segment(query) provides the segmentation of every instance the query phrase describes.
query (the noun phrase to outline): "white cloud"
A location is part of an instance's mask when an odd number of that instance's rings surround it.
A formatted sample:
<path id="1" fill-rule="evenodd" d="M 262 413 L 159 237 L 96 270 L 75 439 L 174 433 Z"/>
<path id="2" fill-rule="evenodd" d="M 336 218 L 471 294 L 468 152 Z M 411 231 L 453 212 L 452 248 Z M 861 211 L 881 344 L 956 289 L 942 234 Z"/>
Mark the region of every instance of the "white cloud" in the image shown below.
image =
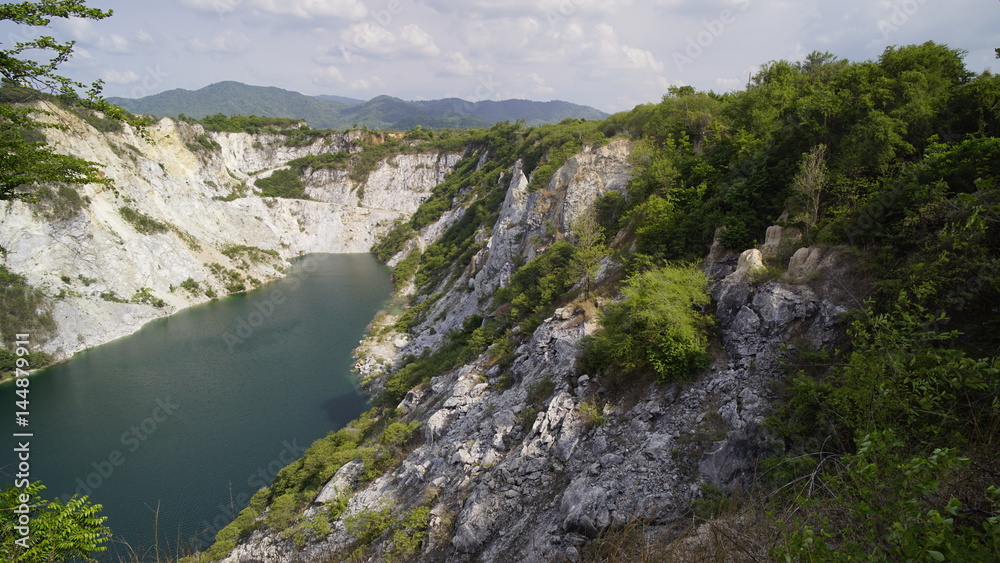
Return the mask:
<path id="1" fill-rule="evenodd" d="M 302 19 L 333 18 L 355 21 L 362 19 L 368 15 L 368 10 L 364 2 L 360 0 L 179 0 L 183 4 L 199 11 L 217 14 L 221 17 L 236 11 L 249 9 L 260 13 L 283 16 L 290 16 Z"/>
<path id="2" fill-rule="evenodd" d="M 131 84 L 139 81 L 141 77 L 140 75 L 131 70 L 122 72 L 117 70 L 112 69 L 107 71 L 103 74 L 103 80 L 108 83 L 113 84 Z"/>
<path id="3" fill-rule="evenodd" d="M 261 11 L 277 15 L 290 15 L 305 19 L 309 19 L 331 17 L 350 20 L 359 20 L 367 15 L 368 11 L 364 3 L 358 0 L 254 0 L 249 3 Z"/>
<path id="4" fill-rule="evenodd" d="M 442 57 L 440 74 L 451 76 L 471 76 L 475 71 L 474 66 L 465 57 L 461 52 L 453 51 L 445 53 Z"/>
<path id="5" fill-rule="evenodd" d="M 631 0 L 509 0 L 498 2 L 494 0 L 423 0 L 427 4 L 439 12 L 448 14 L 476 12 L 491 15 L 505 15 L 509 16 L 528 13 L 535 13 L 543 19 L 552 16 L 566 18 L 572 17 L 583 13 L 617 14 L 633 4 Z"/>
<path id="6" fill-rule="evenodd" d="M 135 42 L 142 44 L 150 44 L 154 42 L 154 38 L 151 34 L 144 30 L 139 30 L 135 35 Z"/>
<path id="7" fill-rule="evenodd" d="M 339 69 L 333 66 L 327 66 L 315 69 L 311 73 L 311 75 L 313 84 L 323 86 L 336 85 L 340 85 L 346 82 Z"/>
<path id="8" fill-rule="evenodd" d="M 623 70 L 654 72 L 658 73 L 663 71 L 664 65 L 650 51 L 624 44 L 618 38 L 616 30 L 610 24 L 602 23 L 595 26 L 595 39 L 583 45 L 576 60 L 578 64 L 588 67 L 595 76 L 605 76 L 612 71 Z"/>
<path id="9" fill-rule="evenodd" d="M 545 95 L 553 93 L 555 89 L 547 85 L 545 79 L 536 72 L 529 73 L 526 77 L 531 84 L 531 93 L 538 95 Z"/>
<path id="10" fill-rule="evenodd" d="M 124 36 L 112 34 L 114 35 L 103 36 L 98 39 L 97 45 L 99 49 L 111 53 L 126 53 L 130 52 L 129 42 Z"/>
<path id="11" fill-rule="evenodd" d="M 344 50 L 350 53 L 358 53 L 367 57 L 386 59 L 437 57 L 441 52 L 430 35 L 415 24 L 409 24 L 401 27 L 398 34 L 393 33 L 384 27 L 366 22 L 351 25 L 341 33 L 341 39 L 344 44 Z"/>
<path id="12" fill-rule="evenodd" d="M 189 40 L 187 44 L 188 48 L 193 51 L 198 52 L 237 53 L 249 51 L 253 44 L 253 42 L 243 34 L 232 30 L 227 30 L 210 40 L 206 41 L 196 38 Z"/>
<path id="13" fill-rule="evenodd" d="M 745 83 L 744 80 L 737 78 L 717 78 L 715 81 L 716 85 L 723 91 L 731 91 L 740 89 Z"/>
<path id="14" fill-rule="evenodd" d="M 377 76 L 372 76 L 368 78 L 362 78 L 354 80 L 350 83 L 349 87 L 354 90 L 370 91 L 373 90 L 381 91 L 385 89 L 386 85 L 384 81 Z"/>

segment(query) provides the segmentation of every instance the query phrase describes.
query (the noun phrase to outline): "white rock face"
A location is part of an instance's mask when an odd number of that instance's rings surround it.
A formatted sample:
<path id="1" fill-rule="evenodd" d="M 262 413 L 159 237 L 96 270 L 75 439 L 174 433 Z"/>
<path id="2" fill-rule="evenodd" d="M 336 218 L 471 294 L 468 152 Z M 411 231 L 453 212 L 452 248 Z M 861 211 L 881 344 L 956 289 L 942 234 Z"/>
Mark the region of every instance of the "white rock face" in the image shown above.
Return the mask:
<path id="1" fill-rule="evenodd" d="M 63 219 L 46 218 L 38 205 L 14 202 L 0 204 L 0 245 L 7 250 L 6 266 L 48 295 L 58 328 L 56 334 L 40 348 L 63 360 L 76 352 L 134 332 L 147 321 L 207 300 L 203 290 L 210 289 L 220 296 L 228 294 L 223 276 L 211 271 L 211 263 L 240 273 L 247 287 L 280 277 L 290 258 L 312 252 L 350 253 L 367 251 L 378 236 L 398 218 L 411 215 L 460 157 L 434 154 L 400 155 L 380 164 L 363 185 L 357 185 L 343 171 L 319 171 L 306 178 L 307 192 L 315 201 L 267 198 L 250 195 L 226 201 L 221 198 L 287 164 L 291 159 L 328 152 L 359 150 L 360 132 L 327 136 L 305 146 L 287 147 L 282 135 L 253 135 L 245 133 L 205 133 L 200 126 L 164 119 L 148 127 L 146 140 L 129 128 L 117 133 L 99 133 L 77 116 L 52 106 L 50 119 L 66 126 L 65 130 L 51 130 L 46 133 L 57 151 L 99 163 L 107 177 L 114 179 L 114 191 L 98 184 L 75 187 L 86 203 L 74 216 Z M 119 211 L 126 207 L 151 218 L 167 229 L 151 234 L 140 233 Z M 163 307 L 111 302 L 100 296 L 113 294 L 126 301 L 144 287 L 167 304 Z M 226 256 L 222 251 L 229 245 L 245 245 L 276 253 L 254 260 L 245 255 Z M 178 286 L 189 278 L 199 283 L 201 291 L 192 293 Z M 201 134 L 218 145 L 216 149 L 198 146 Z"/>

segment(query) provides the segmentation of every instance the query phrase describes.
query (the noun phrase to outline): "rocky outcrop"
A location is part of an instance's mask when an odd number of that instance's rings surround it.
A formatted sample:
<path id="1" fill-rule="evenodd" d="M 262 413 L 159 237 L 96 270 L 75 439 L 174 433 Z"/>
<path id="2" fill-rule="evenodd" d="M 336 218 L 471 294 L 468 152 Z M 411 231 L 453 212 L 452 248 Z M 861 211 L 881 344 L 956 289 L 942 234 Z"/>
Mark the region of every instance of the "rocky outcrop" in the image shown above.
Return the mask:
<path id="1" fill-rule="evenodd" d="M 776 399 L 774 383 L 784 376 L 780 361 L 790 341 L 819 347 L 835 345 L 841 334 L 837 319 L 852 303 L 832 279 L 846 272 L 844 255 L 826 251 L 807 284 L 755 280 L 751 273 L 764 267 L 761 252 L 753 248 L 739 257 L 719 250 L 706 270 L 718 273 L 712 290 L 721 340 L 711 368 L 691 382 L 648 386 L 624 400 L 607 394 L 597 379 L 575 371 L 580 340 L 597 328 L 592 314 L 574 304 L 558 310 L 517 347 L 515 362 L 504 371 L 485 355 L 410 392 L 397 408 L 422 426 L 423 440 L 398 466 L 352 494 L 344 517 L 389 504 L 402 511 L 433 498 L 430 526 L 421 558 L 452 561 L 577 561 L 586 543 L 609 528 L 638 521 L 665 531 L 701 494 L 705 483 L 728 491 L 750 482 L 758 461 L 774 451 L 761 425 Z M 400 356 L 439 346 L 442 336 L 472 314 L 487 314 L 493 291 L 507 283 L 515 262 L 528 260 L 545 248 L 539 241 L 551 240 L 592 196 L 574 198 L 571 178 L 609 178 L 613 169 L 627 175 L 627 155 L 603 161 L 603 175 L 577 162 L 558 172 L 544 193 L 527 191 L 528 180 L 515 165 L 504 203 L 484 248 L 443 295 L 410 338 L 394 349 Z M 300 550 L 262 531 L 238 547 L 227 560 L 307 561 L 344 554 L 355 542 L 340 519 L 333 524 L 333 532 Z M 338 472 L 324 490 L 341 487 L 345 482 Z M 557 233 L 544 237 L 545 224 L 555 225 Z M 380 338 L 392 341 L 392 332 Z"/>
<path id="2" fill-rule="evenodd" d="M 144 322 L 209 299 L 207 294 L 224 295 L 235 289 L 234 273 L 246 289 L 281 276 L 293 257 L 310 252 L 367 252 L 374 240 L 398 218 L 409 216 L 458 160 L 458 155 L 402 154 L 381 163 L 360 186 L 344 172 L 316 172 L 305 179 L 312 201 L 260 197 L 253 194 L 254 182 L 295 158 L 326 152 L 359 150 L 360 132 L 328 135 L 308 145 L 291 147 L 281 135 L 234 133 L 206 133 L 197 125 L 165 119 L 147 127 L 145 139 L 129 127 L 118 133 L 99 133 L 76 114 L 53 106 L 49 118 L 65 128 L 48 130 L 49 141 L 60 151 L 101 164 L 107 177 L 114 179 L 114 190 L 95 184 L 75 188 L 83 201 L 72 213 L 46 217 L 44 205 L 10 202 L 0 203 L 0 244 L 6 251 L 6 266 L 48 295 L 58 330 L 41 348 L 61 360 L 76 352 L 136 331 Z M 164 305 L 123 303 L 144 289 Z M 195 290 L 181 288 L 186 279 L 199 284 Z M 128 219 L 144 216 L 149 220 L 144 227 Z M 252 247 L 266 252 L 241 252 L 233 247 Z"/>

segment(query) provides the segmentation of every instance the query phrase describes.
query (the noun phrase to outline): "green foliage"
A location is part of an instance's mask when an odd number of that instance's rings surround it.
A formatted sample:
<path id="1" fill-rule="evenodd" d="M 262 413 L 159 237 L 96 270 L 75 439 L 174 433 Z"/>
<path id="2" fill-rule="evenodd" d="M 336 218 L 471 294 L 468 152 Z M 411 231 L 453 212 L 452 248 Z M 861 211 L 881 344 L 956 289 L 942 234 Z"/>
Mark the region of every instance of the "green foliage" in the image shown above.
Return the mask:
<path id="1" fill-rule="evenodd" d="M 55 321 L 51 314 L 51 308 L 43 293 L 39 289 L 31 287 L 23 276 L 11 272 L 4 266 L 0 264 L 0 327 L 5 327 L 5 338 L 11 338 L 15 332 L 30 333 L 37 341 L 45 341 L 49 335 L 53 333 L 56 327 Z M 12 341 L 8 341 L 7 346 L 12 345 Z"/>
<path id="2" fill-rule="evenodd" d="M 211 272 L 225 285 L 227 292 L 231 294 L 246 291 L 248 282 L 253 285 L 260 284 L 252 278 L 248 278 L 244 279 L 243 275 L 236 271 L 224 267 L 217 263 L 212 263 L 207 265 Z M 212 298 L 212 295 L 208 295 L 208 289 L 205 294 Z"/>
<path id="3" fill-rule="evenodd" d="M 22 488 L 7 486 L 0 490 L 0 504 L 4 509 L 0 511 L 0 549 L 8 560 L 20 563 L 46 563 L 54 561 L 65 561 L 75 558 L 92 559 L 94 555 L 107 549 L 106 543 L 110 538 L 110 530 L 103 525 L 107 517 L 100 516 L 101 505 L 91 503 L 88 498 L 75 496 L 64 504 L 59 499 L 47 500 L 40 497 L 40 492 L 46 488 L 37 480 Z M 15 526 L 21 526 L 16 508 L 23 505 L 28 507 L 31 533 L 27 548 L 17 542 L 22 536 L 16 531 Z M 22 502 L 22 495 L 27 495 L 27 502 Z"/>
<path id="4" fill-rule="evenodd" d="M 364 547 L 370 545 L 372 541 L 384 533 L 393 524 L 393 507 L 386 502 L 379 508 L 370 508 L 349 516 L 344 521 L 347 531 Z"/>
<path id="5" fill-rule="evenodd" d="M 410 389 L 471 360 L 484 352 L 498 335 L 498 327 L 494 325 L 484 326 L 482 317 L 474 315 L 465 320 L 462 327 L 450 332 L 444 344 L 435 352 L 426 351 L 419 357 L 404 358 L 403 366 L 399 370 L 388 377 L 383 394 L 378 398 L 381 404 L 396 405 Z"/>
<path id="6" fill-rule="evenodd" d="M 968 434 L 973 427 L 988 426 L 988 421 L 997 414 L 995 398 L 1000 395 L 1000 368 L 994 358 L 974 358 L 953 346 L 960 335 L 954 331 L 943 331 L 938 328 L 944 315 L 931 313 L 921 304 L 932 295 L 931 285 L 925 284 L 911 292 L 901 292 L 893 310 L 887 313 L 876 313 L 869 309 L 863 318 L 853 323 L 850 333 L 856 348 L 846 357 L 846 364 L 835 372 L 829 380 L 824 377 L 816 381 L 801 376 L 793 380 L 793 391 L 786 406 L 777 412 L 778 418 L 797 427 L 799 436 L 830 435 L 841 436 L 841 447 L 850 448 L 850 437 L 875 432 L 906 428 L 910 435 L 925 440 Z"/>
<path id="7" fill-rule="evenodd" d="M 100 297 L 104 300 L 109 302 L 120 303 L 128 303 L 129 301 L 117 295 L 115 291 L 109 290 L 100 294 Z"/>
<path id="8" fill-rule="evenodd" d="M 415 283 L 422 292 L 430 292 L 439 286 L 448 273 L 458 273 L 482 247 L 482 243 L 475 243 L 475 234 L 481 226 L 495 223 L 505 194 L 504 190 L 498 188 L 494 183 L 493 188 L 482 197 L 472 202 L 462 217 L 448 228 L 440 238 L 426 249 L 421 259 L 421 264 L 415 277 Z"/>
<path id="9" fill-rule="evenodd" d="M 266 487 L 257 491 L 251 498 L 247 507 L 243 508 L 235 519 L 217 533 L 213 544 L 206 550 L 205 554 L 210 561 L 215 561 L 226 558 L 238 542 L 246 538 L 254 531 L 260 528 L 262 524 L 258 519 L 264 511 L 271 491 Z"/>
<path id="10" fill-rule="evenodd" d="M 277 117 L 266 117 L 253 115 L 245 116 L 237 115 L 227 116 L 221 112 L 204 117 L 200 121 L 207 131 L 230 132 L 244 132 L 253 134 L 264 133 L 272 133 L 282 130 L 290 129 L 301 123 L 300 119 Z"/>
<path id="11" fill-rule="evenodd" d="M 580 402 L 579 407 L 580 416 L 586 425 L 599 427 L 606 423 L 607 419 L 602 408 L 594 399 Z"/>
<path id="12" fill-rule="evenodd" d="M 202 291 L 199 282 L 190 277 L 181 282 L 180 287 L 186 290 L 190 293 L 194 295 L 198 294 Z"/>
<path id="13" fill-rule="evenodd" d="M 261 197 L 275 197 L 297 199 L 310 199 L 305 192 L 305 185 L 302 181 L 298 172 L 293 169 L 282 169 L 274 171 L 269 177 L 256 180 L 256 186 L 260 191 Z"/>
<path id="14" fill-rule="evenodd" d="M 232 201 L 247 196 L 248 187 L 245 181 L 242 181 L 238 184 L 232 184 L 230 193 L 225 196 L 213 196 L 213 200 L 222 201 Z"/>
<path id="15" fill-rule="evenodd" d="M 425 541 L 429 527 L 430 509 L 425 506 L 418 506 L 404 513 L 393 525 L 390 548 L 387 554 L 390 560 L 398 560 L 408 557 L 417 551 Z"/>
<path id="16" fill-rule="evenodd" d="M 137 232 L 147 235 L 162 233 L 166 232 L 170 230 L 170 226 L 155 219 L 130 207 L 122 206 L 119 209 L 119 215 L 133 226 Z"/>
<path id="17" fill-rule="evenodd" d="M 16 372 L 18 356 L 14 352 L 0 347 L 0 381 L 12 378 Z M 52 363 L 52 357 L 47 353 L 42 351 L 36 350 L 23 357 L 27 360 L 27 364 L 32 370 L 44 368 Z M 23 362 L 21 368 L 24 369 Z"/>
<path id="18" fill-rule="evenodd" d="M 706 368 L 709 360 L 706 350 L 711 319 L 702 310 L 710 301 L 707 291 L 707 281 L 702 271 L 694 266 L 677 265 L 664 267 L 635 275 L 626 281 L 622 300 L 607 307 L 601 315 L 602 329 L 587 340 L 581 359 L 583 369 L 614 375 L 618 380 L 654 371 L 660 381 L 676 380 L 684 377 L 696 370 Z"/>
<path id="19" fill-rule="evenodd" d="M 992 561 L 1000 551 L 1000 490 L 994 487 L 987 488 L 985 501 L 990 508 L 979 522 L 970 519 L 963 512 L 962 501 L 943 492 L 943 482 L 952 479 L 958 469 L 967 465 L 970 460 L 957 456 L 954 449 L 937 448 L 925 455 L 908 456 L 903 442 L 888 431 L 861 436 L 857 453 L 846 455 L 830 470 L 821 474 L 822 487 L 816 487 L 820 494 L 796 499 L 798 510 L 786 527 L 783 545 L 776 549 L 774 555 L 787 561 L 848 561 L 871 560 L 914 561 Z"/>
<path id="20" fill-rule="evenodd" d="M 581 278 L 576 276 L 573 260 L 576 255 L 576 248 L 563 240 L 551 245 L 548 250 L 517 270 L 511 278 L 510 283 L 497 291 L 495 299 L 498 304 L 509 303 L 509 324 L 514 325 L 523 324 L 526 331 L 532 331 L 553 311 L 555 303 Z"/>
<path id="21" fill-rule="evenodd" d="M 384 446 L 395 449 L 399 449 L 405 446 L 414 436 L 420 426 L 419 422 L 414 421 L 409 423 L 399 422 L 394 422 L 388 425 L 380 439 L 380 443 Z"/>
<path id="22" fill-rule="evenodd" d="M 212 152 L 220 149 L 221 148 L 219 144 L 204 134 L 199 134 L 190 142 L 186 143 L 186 145 L 191 152 L 198 153 Z"/>
<path id="23" fill-rule="evenodd" d="M 394 286 L 397 291 L 404 287 L 410 282 L 419 266 L 422 254 L 418 249 L 414 249 L 402 260 L 397 264 L 392 273 L 392 278 Z"/>
<path id="24" fill-rule="evenodd" d="M 590 299 L 591 286 L 600 270 L 600 261 L 607 253 L 607 249 L 603 243 L 605 235 L 593 211 L 588 211 L 575 221 L 572 227 L 575 249 L 570 264 L 570 269 L 574 277 L 583 281 L 586 301 Z"/>
<path id="25" fill-rule="evenodd" d="M 425 540 L 429 524 L 430 510 L 425 506 L 418 506 L 399 515 L 395 514 L 391 505 L 385 502 L 380 508 L 367 509 L 346 518 L 345 523 L 348 533 L 355 537 L 358 546 L 354 552 L 354 557 L 359 557 L 367 551 L 376 539 L 382 536 L 389 536 L 389 548 L 382 554 L 382 559 L 389 561 L 399 561 L 416 552 Z"/>
<path id="26" fill-rule="evenodd" d="M 410 239 L 414 233 L 412 226 L 407 222 L 402 219 L 398 219 L 388 233 L 374 244 L 371 250 L 374 255 L 382 262 L 386 262 L 399 252 Z"/>
<path id="27" fill-rule="evenodd" d="M 262 262 L 271 258 L 275 258 L 279 257 L 279 253 L 275 250 L 271 249 L 263 249 L 253 246 L 241 245 L 229 243 L 220 252 L 232 260 L 236 260 L 242 257 L 254 262 Z"/>
<path id="28" fill-rule="evenodd" d="M 33 40 L 14 42 L 0 51 L 0 75 L 4 91 L 0 103 L 0 199 L 31 199 L 30 185 L 60 182 L 73 184 L 100 183 L 111 186 L 111 180 L 103 178 L 96 163 L 56 153 L 38 137 L 44 128 L 59 128 L 59 125 L 38 123 L 31 116 L 48 112 L 26 107 L 16 107 L 11 103 L 39 99 L 53 100 L 52 96 L 34 92 L 38 90 L 59 95 L 68 103 L 100 110 L 113 121 L 128 118 L 123 112 L 100 98 L 101 82 L 96 82 L 89 87 L 83 99 L 77 91 L 88 86 L 55 73 L 57 68 L 72 56 L 74 42 L 59 42 L 49 36 L 42 35 Z M 15 25 L 45 28 L 55 19 L 77 18 L 99 20 L 110 16 L 112 12 L 86 7 L 82 0 L 52 0 L 44 2 L 26 2 L 0 5 L 0 20 Z M 104 129 L 103 120 L 95 117 L 87 119 Z"/>
<path id="29" fill-rule="evenodd" d="M 288 529 L 299 516 L 304 503 L 309 501 L 304 496 L 297 492 L 290 491 L 273 499 L 266 514 L 265 523 L 269 528 L 276 531 L 280 531 Z"/>
<path id="30" fill-rule="evenodd" d="M 142 303 L 151 305 L 157 308 L 162 308 L 166 306 L 166 302 L 162 299 L 152 295 L 150 288 L 141 288 L 134 293 L 130 300 L 131 303 Z"/>
<path id="31" fill-rule="evenodd" d="M 44 217 L 51 220 L 67 220 L 75 217 L 89 200 L 80 196 L 76 189 L 71 186 L 63 184 L 54 189 L 48 186 L 40 186 L 33 193 L 32 203 L 40 209 Z"/>
<path id="32" fill-rule="evenodd" d="M 428 297 L 419 304 L 407 309 L 399 318 L 393 327 L 400 332 L 409 332 L 416 326 L 425 320 L 426 315 L 437 300 L 443 296 L 443 293 L 438 293 Z"/>

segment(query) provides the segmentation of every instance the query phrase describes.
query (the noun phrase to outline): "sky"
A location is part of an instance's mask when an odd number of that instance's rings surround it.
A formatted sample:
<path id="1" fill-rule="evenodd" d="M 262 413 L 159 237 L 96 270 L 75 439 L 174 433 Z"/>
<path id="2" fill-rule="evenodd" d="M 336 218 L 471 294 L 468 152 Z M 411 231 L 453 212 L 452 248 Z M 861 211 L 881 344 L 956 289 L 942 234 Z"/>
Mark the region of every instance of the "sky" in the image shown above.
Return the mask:
<path id="1" fill-rule="evenodd" d="M 993 49 L 1000 47 L 1000 2 L 991 0 L 439 0 L 87 0 L 89 7 L 114 10 L 114 15 L 103 20 L 54 20 L 46 34 L 76 42 L 76 56 L 59 68 L 63 73 L 86 83 L 102 78 L 105 96 L 140 97 L 176 88 L 197 89 L 224 79 L 287 89 L 310 95 L 331 94 L 363 99 L 385 94 L 411 100 L 457 97 L 472 101 L 519 98 L 543 101 L 559 99 L 615 112 L 660 99 L 670 86 L 690 85 L 701 90 L 727 91 L 744 88 L 750 75 L 769 60 L 801 60 L 812 51 L 826 51 L 853 61 L 877 59 L 887 46 L 933 41 L 968 51 L 966 66 L 976 72 L 1000 68 Z M 31 38 L 31 31 L 0 26 L 0 42 L 6 48 L 18 39 Z"/>

